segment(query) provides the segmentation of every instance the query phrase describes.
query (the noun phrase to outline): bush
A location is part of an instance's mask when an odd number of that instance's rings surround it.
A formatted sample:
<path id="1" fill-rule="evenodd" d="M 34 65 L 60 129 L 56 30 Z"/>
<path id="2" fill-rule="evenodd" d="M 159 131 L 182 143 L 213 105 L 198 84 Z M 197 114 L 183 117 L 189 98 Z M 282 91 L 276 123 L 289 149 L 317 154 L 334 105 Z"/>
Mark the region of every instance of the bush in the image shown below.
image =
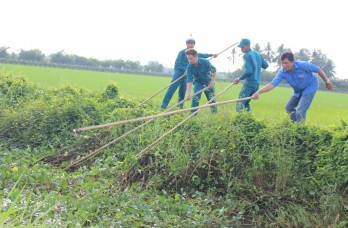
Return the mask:
<path id="1" fill-rule="evenodd" d="M 118 95 L 118 88 L 116 84 L 117 83 L 109 83 L 106 88 L 105 90 L 102 94 L 102 101 L 105 101 L 111 99 L 115 99 Z"/>
<path id="2" fill-rule="evenodd" d="M 1 103 L 3 108 L 0 111 L 0 135 L 6 144 L 21 148 L 29 146 L 41 146 L 58 147 L 76 140 L 73 135 L 73 129 L 83 126 L 96 125 L 103 123 L 111 117 L 118 119 L 123 117 L 122 112 L 113 110 L 119 110 L 125 107 L 133 107 L 134 103 L 123 98 L 117 98 L 118 88 L 114 85 L 108 85 L 106 89 L 102 94 L 96 95 L 90 92 L 83 90 L 79 90 L 68 86 L 57 89 L 43 91 L 27 83 L 24 79 L 10 76 L 1 76 L 0 81 Z M 108 101 L 102 103 L 99 101 L 105 99 Z M 127 112 L 136 115 L 136 112 L 131 112 Z"/>
<path id="3" fill-rule="evenodd" d="M 29 84 L 24 78 L 20 77 L 15 77 L 11 75 L 1 75 L 0 73 L 0 103 L 3 108 L 6 106 L 12 106 L 17 104 L 22 100 L 27 100 L 31 98 L 31 97 L 35 97 L 36 94 L 42 92 L 38 90 L 37 91 L 35 86 Z"/>

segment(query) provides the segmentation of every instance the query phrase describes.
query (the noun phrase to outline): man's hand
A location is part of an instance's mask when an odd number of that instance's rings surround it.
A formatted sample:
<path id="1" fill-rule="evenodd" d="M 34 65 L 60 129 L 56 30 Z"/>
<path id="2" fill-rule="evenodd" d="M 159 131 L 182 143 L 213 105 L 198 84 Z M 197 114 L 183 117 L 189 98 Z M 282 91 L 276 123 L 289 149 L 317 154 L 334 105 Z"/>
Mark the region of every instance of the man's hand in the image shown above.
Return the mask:
<path id="1" fill-rule="evenodd" d="M 328 82 L 325 83 L 327 89 L 331 91 L 333 91 L 333 84 L 332 83 L 328 81 Z"/>
<path id="2" fill-rule="evenodd" d="M 211 80 L 208 86 L 210 87 L 208 88 L 213 88 L 214 86 L 214 80 Z"/>
<path id="3" fill-rule="evenodd" d="M 213 54 L 212 56 L 213 58 L 217 58 L 218 56 L 218 54 Z"/>
<path id="4" fill-rule="evenodd" d="M 233 84 L 238 84 L 240 80 L 241 79 L 237 78 L 233 80 Z"/>
<path id="5" fill-rule="evenodd" d="M 187 94 L 186 99 L 186 100 L 190 100 L 191 99 L 191 95 L 189 94 Z"/>
<path id="6" fill-rule="evenodd" d="M 251 98 L 255 100 L 258 99 L 259 99 L 259 95 L 260 95 L 258 91 L 254 93 L 251 97 Z"/>

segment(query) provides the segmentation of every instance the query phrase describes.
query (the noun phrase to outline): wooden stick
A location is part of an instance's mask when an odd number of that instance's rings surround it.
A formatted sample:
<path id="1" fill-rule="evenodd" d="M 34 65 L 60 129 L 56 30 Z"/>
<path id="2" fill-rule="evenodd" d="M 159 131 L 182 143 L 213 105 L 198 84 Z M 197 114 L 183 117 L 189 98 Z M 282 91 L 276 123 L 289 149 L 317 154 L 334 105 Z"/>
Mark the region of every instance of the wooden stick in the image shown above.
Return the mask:
<path id="1" fill-rule="evenodd" d="M 180 80 L 181 79 L 186 76 L 186 73 L 184 73 L 184 74 L 172 82 L 168 85 L 161 89 L 161 90 L 154 94 L 153 95 L 142 102 L 136 107 L 138 107 L 142 105 L 151 99 L 155 96 L 162 92 L 164 90 Z"/>
<path id="2" fill-rule="evenodd" d="M 219 53 L 217 54 L 219 55 L 223 53 L 224 52 L 237 44 L 239 43 L 237 42 L 233 44 Z M 207 60 L 209 60 L 213 59 L 213 57 L 211 57 Z"/>
<path id="3" fill-rule="evenodd" d="M 233 83 L 232 83 L 228 86 L 222 91 L 217 95 L 210 99 L 205 105 L 192 108 L 186 110 L 193 110 L 197 109 L 197 110 L 187 117 L 173 128 L 167 132 L 159 138 L 154 142 L 137 154 L 136 153 L 135 157 L 138 158 L 144 154 L 152 147 L 156 144 L 166 136 L 172 132 L 180 126 L 196 115 L 196 114 L 201 108 L 208 107 L 221 104 L 226 104 L 222 102 L 213 103 L 209 103 L 211 102 L 216 98 L 222 94 L 233 85 L 235 84 Z M 227 101 L 224 102 L 229 103 L 244 100 L 251 99 L 251 97 L 245 97 L 247 98 L 243 98 Z"/>
<path id="4" fill-rule="evenodd" d="M 144 126 L 150 123 L 156 119 L 154 118 L 153 118 L 142 124 L 125 133 L 119 137 L 113 140 L 105 145 L 101 147 L 89 154 L 81 158 L 69 165 L 65 168 L 62 170 L 67 170 L 79 164 L 84 161 L 89 159 L 95 156 L 101 152 L 102 150 L 111 145 L 119 141 L 124 138 L 128 135 L 134 132 Z M 164 112 L 167 112 L 181 104 L 185 102 L 187 100 L 183 100 L 170 108 Z M 209 88 L 208 86 L 193 94 L 193 96 L 198 94 L 208 89 Z"/>
<path id="5" fill-rule="evenodd" d="M 245 97 L 247 98 L 242 98 L 238 99 L 223 101 L 204 105 L 192 108 L 183 109 L 175 111 L 157 114 L 158 115 L 154 115 L 132 119 L 119 121 L 107 124 L 104 124 L 87 127 L 75 129 L 72 131 L 77 132 L 91 130 L 102 128 L 119 125 L 122 125 L 130 123 L 148 120 L 150 119 L 162 117 L 180 113 L 194 110 L 208 107 L 221 105 L 245 100 L 249 100 L 252 98 L 250 97 Z"/>
<path id="6" fill-rule="evenodd" d="M 137 107 L 141 106 L 142 105 L 160 93 L 164 90 L 172 85 L 181 79 L 186 76 L 186 73 L 185 73 L 177 79 L 154 94 L 150 97 L 140 103 Z M 237 44 L 239 42 L 237 42 L 235 43 L 222 51 L 219 53 L 217 54 L 219 55 L 223 53 L 224 52 Z M 214 59 L 212 58 L 214 57 L 210 57 L 210 58 L 207 59 L 209 60 Z"/>
<path id="7" fill-rule="evenodd" d="M 124 138 L 128 135 L 134 132 L 149 123 L 156 119 L 154 117 L 146 122 L 129 131 L 117 138 L 87 155 L 79 159 L 62 170 L 67 170 L 79 164 L 84 161 L 89 159 L 95 156 L 101 152 L 102 150 L 111 145 Z M 198 110 L 196 110 L 196 111 L 186 118 L 175 127 L 153 143 L 138 154 L 135 156 L 140 156 L 148 150 L 158 142 L 177 128 L 188 120 L 193 116 L 199 111 L 198 107 L 193 108 Z M 235 83 L 232 83 L 228 86 L 222 91 L 217 95 L 210 100 L 212 100 L 219 96 L 223 93 Z M 173 106 L 164 112 L 170 113 L 167 111 L 169 111 L 182 103 L 186 101 L 187 100 L 184 100 Z M 209 88 L 208 86 L 193 94 L 191 98 L 196 95 L 208 89 Z M 245 97 L 241 99 L 237 99 L 238 101 L 243 99 L 244 101 Z M 214 103 L 212 104 L 216 104 L 218 103 Z"/>
<path id="8" fill-rule="evenodd" d="M 148 146 L 140 152 L 134 156 L 137 158 L 139 158 L 140 157 L 152 147 L 156 144 L 166 136 L 172 132 L 195 115 L 199 110 L 199 109 L 197 110 L 187 117 L 177 125 L 173 128 L 167 132 L 159 138 L 154 142 Z"/>

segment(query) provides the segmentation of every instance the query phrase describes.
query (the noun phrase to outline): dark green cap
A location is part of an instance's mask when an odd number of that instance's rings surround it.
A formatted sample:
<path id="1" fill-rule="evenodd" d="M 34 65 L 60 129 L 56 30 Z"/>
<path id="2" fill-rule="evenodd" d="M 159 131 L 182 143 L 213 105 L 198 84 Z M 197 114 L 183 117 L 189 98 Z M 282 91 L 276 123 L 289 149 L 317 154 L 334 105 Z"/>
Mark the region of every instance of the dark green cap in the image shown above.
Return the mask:
<path id="1" fill-rule="evenodd" d="M 239 48 L 243 48 L 245 46 L 250 45 L 250 41 L 251 40 L 245 38 L 241 39 L 240 43 L 238 45 Z"/>

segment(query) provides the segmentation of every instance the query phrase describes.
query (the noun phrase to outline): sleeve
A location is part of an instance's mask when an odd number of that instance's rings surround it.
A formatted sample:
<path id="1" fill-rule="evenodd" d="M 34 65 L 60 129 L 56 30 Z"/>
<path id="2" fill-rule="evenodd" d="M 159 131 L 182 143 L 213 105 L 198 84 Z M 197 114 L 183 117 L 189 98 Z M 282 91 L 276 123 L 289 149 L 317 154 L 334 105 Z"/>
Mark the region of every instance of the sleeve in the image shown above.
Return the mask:
<path id="1" fill-rule="evenodd" d="M 186 74 L 187 72 L 186 79 L 187 77 L 186 82 L 193 82 L 193 76 L 191 70 L 191 65 L 189 64 L 186 69 Z"/>
<path id="2" fill-rule="evenodd" d="M 205 68 L 209 73 L 215 73 L 216 71 L 216 67 L 209 61 L 205 59 L 203 59 L 201 58 L 200 60 Z"/>
<path id="3" fill-rule="evenodd" d="M 318 66 L 306 61 L 299 61 L 298 64 L 299 62 L 299 67 L 304 70 L 310 72 L 318 73 L 320 71 L 320 67 L 318 67 Z"/>
<path id="4" fill-rule="evenodd" d="M 198 57 L 203 58 L 207 58 L 213 56 L 212 54 L 202 53 L 198 53 Z"/>
<path id="5" fill-rule="evenodd" d="M 242 80 L 252 75 L 253 72 L 252 67 L 251 61 L 244 55 L 243 57 L 245 64 L 244 63 L 244 68 L 245 68 L 243 73 L 240 77 L 239 79 Z"/>
<path id="6" fill-rule="evenodd" d="M 210 70 L 211 73 L 215 73 L 216 71 L 216 67 L 213 65 L 211 65 L 213 64 L 208 61 Z"/>
<path id="7" fill-rule="evenodd" d="M 184 50 L 183 50 L 179 52 L 175 62 L 175 68 L 176 68 L 181 71 L 183 72 L 185 71 L 187 66 L 183 64 L 183 58 L 187 58 Z"/>
<path id="8" fill-rule="evenodd" d="M 265 60 L 265 59 L 261 57 L 262 61 L 261 65 L 262 69 L 267 69 L 269 65 Z"/>
<path id="9" fill-rule="evenodd" d="M 280 85 L 279 84 L 283 79 L 283 75 L 282 70 L 279 70 L 275 77 L 273 79 L 270 84 L 271 84 L 276 87 L 276 86 Z"/>

